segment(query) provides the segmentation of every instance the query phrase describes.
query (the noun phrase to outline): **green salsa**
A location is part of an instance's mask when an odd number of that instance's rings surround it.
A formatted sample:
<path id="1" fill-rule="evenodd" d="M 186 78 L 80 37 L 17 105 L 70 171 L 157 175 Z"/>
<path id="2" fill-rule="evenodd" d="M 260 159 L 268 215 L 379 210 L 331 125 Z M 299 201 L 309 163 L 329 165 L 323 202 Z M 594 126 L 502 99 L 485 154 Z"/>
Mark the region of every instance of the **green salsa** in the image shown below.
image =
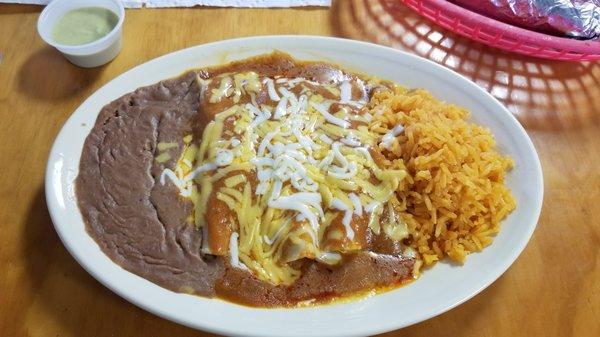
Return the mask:
<path id="1" fill-rule="evenodd" d="M 54 26 L 52 30 L 52 37 L 55 42 L 65 45 L 80 45 L 90 43 L 99 39 L 107 35 L 117 25 L 119 18 L 115 13 L 108 9 L 97 7 L 87 7 L 72 10 L 63 15 Z"/>

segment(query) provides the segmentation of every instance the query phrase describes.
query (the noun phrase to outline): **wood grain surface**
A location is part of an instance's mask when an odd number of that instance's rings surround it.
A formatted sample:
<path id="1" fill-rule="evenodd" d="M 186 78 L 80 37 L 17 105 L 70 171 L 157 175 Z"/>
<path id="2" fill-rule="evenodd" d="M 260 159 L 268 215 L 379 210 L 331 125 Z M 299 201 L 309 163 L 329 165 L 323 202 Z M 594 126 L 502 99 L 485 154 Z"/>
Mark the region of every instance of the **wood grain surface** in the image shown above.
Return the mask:
<path id="1" fill-rule="evenodd" d="M 0 336 L 209 336 L 157 317 L 125 301 L 104 287 L 81 268 L 62 245 L 50 221 L 44 197 L 44 171 L 50 147 L 61 126 L 79 104 L 101 86 L 128 69 L 160 55 L 183 48 L 217 40 L 251 35 L 284 34 L 333 35 L 385 44 L 431 59 L 463 74 L 491 92 L 513 112 L 527 129 L 540 155 L 544 171 L 545 194 L 544 205 L 538 227 L 525 251 L 506 273 L 475 298 L 442 315 L 384 336 L 600 336 L 600 63 L 560 63 L 507 54 L 469 41 L 423 21 L 393 0 L 340 0 L 330 9 L 220 9 L 212 8 L 127 10 L 124 28 L 124 49 L 114 61 L 100 68 L 84 69 L 71 65 L 57 52 L 43 43 L 37 34 L 36 23 L 41 7 L 0 4 Z"/>

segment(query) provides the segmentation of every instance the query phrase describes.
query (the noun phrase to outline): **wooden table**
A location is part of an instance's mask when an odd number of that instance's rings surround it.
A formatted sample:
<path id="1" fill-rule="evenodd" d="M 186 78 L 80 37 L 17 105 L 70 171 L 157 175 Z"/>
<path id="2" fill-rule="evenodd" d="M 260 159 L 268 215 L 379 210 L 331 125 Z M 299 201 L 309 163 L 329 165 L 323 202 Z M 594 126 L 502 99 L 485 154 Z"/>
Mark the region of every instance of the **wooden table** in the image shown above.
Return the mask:
<path id="1" fill-rule="evenodd" d="M 498 280 L 474 299 L 437 317 L 385 336 L 600 336 L 600 63 L 561 63 L 517 56 L 487 48 L 432 26 L 390 0 L 335 0 L 333 9 L 217 9 L 209 8 L 128 10 L 125 25 L 125 45 L 121 53 L 111 64 L 95 69 L 81 69 L 70 64 L 57 52 L 43 43 L 36 33 L 36 21 L 41 7 L 16 5 L 0 5 L 0 240 L 0 336 L 200 336 L 207 335 L 157 317 L 125 301 L 104 287 L 82 269 L 61 244 L 51 224 L 44 198 L 44 171 L 49 149 L 62 124 L 82 101 L 101 86 L 129 68 L 163 54 L 190 46 L 233 37 L 268 34 L 301 34 L 334 35 L 386 44 L 432 59 L 471 78 L 505 103 L 526 127 L 541 157 L 545 178 L 544 206 L 538 227 L 526 249 L 513 266 Z"/>

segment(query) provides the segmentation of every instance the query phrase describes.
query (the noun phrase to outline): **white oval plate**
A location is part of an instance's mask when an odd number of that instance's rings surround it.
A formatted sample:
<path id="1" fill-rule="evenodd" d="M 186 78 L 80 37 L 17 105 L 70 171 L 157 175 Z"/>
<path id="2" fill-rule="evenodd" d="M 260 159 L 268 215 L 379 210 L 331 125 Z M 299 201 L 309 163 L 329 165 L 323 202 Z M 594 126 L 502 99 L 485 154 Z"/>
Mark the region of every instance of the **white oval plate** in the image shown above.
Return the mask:
<path id="1" fill-rule="evenodd" d="M 494 98 L 476 85 L 454 72 L 427 60 L 383 46 L 343 39 L 302 36 L 269 36 L 229 40 L 189 48 L 160 57 L 129 70 L 104 86 L 87 99 L 70 117 L 55 140 L 48 162 L 45 181 L 47 202 L 54 225 L 65 246 L 80 264 L 100 282 L 129 301 L 157 315 L 191 327 L 227 335 L 262 336 L 355 336 L 379 333 L 408 326 L 445 312 L 474 296 L 493 282 L 513 263 L 526 245 L 535 228 L 542 205 L 543 185 L 541 166 L 532 142 L 516 119 Z M 275 49 L 282 50 L 299 59 L 329 61 L 352 70 L 395 81 L 405 86 L 425 88 L 439 98 L 468 108 L 472 113 L 471 120 L 489 128 L 497 139 L 499 150 L 515 159 L 515 167 L 508 176 L 507 182 L 518 203 L 516 210 L 503 222 L 501 231 L 492 244 L 482 252 L 470 255 L 463 267 L 441 262 L 412 284 L 386 293 L 346 303 L 296 309 L 258 309 L 241 306 L 222 301 L 171 292 L 119 267 L 106 256 L 87 233 L 74 195 L 74 182 L 84 141 L 102 107 L 120 96 L 136 89 L 182 73 L 188 69 L 217 64 L 269 52 Z"/>

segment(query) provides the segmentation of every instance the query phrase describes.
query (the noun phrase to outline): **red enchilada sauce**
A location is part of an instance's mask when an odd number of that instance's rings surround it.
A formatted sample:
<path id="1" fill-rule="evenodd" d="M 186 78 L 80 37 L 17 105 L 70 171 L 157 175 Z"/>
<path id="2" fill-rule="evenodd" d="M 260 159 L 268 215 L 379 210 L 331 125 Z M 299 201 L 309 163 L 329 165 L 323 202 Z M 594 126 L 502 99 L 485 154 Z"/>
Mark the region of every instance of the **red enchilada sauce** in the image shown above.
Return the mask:
<path id="1" fill-rule="evenodd" d="M 235 105 L 278 106 L 262 80 L 254 96 L 241 94 L 234 102 L 235 94 L 222 95 L 219 100 L 211 99 L 219 91 L 221 83 L 217 81 L 231 74 L 255 73 L 260 79 L 304 79 L 303 85 L 290 86 L 288 92 L 298 97 L 309 92 L 320 96 L 325 100 L 340 100 L 341 93 L 330 89 L 344 82 L 350 83 L 350 101 L 332 103 L 328 109 L 333 112 L 345 109 L 356 116 L 365 113 L 354 101 L 367 102 L 373 90 L 385 90 L 385 83 L 366 84 L 368 80 L 342 71 L 329 64 L 299 62 L 284 54 L 276 53 L 222 66 L 191 71 L 179 77 L 139 89 L 116 100 L 103 108 L 85 143 L 76 184 L 77 199 L 89 233 L 109 257 L 124 268 L 168 289 L 210 297 L 218 297 L 237 303 L 261 307 L 290 306 L 309 301 L 323 302 L 336 297 L 358 294 L 401 284 L 413 278 L 414 256 L 404 246 L 401 240 L 394 239 L 382 229 L 373 230 L 368 211 L 348 213 L 340 203 L 324 210 L 331 212 L 337 211 L 310 250 L 298 250 L 291 241 L 298 240 L 309 242 L 315 237 L 306 233 L 282 243 L 280 261 L 299 273 L 292 282 L 276 282 L 259 276 L 241 260 L 232 260 L 232 234 L 240 232 L 238 214 L 219 195 L 229 179 L 241 176 L 256 196 L 263 181 L 258 170 L 233 170 L 211 183 L 203 217 L 199 220 L 193 218 L 198 205 L 182 195 L 182 187 L 175 184 L 176 180 L 165 179 L 164 172 L 180 165 L 185 149 L 191 146 L 201 147 L 201 135 L 218 114 Z M 223 120 L 220 142 L 229 142 L 242 136 L 235 131 L 242 117 L 235 114 Z M 310 228 L 309 217 L 296 215 L 291 221 L 290 230 Z M 382 170 L 385 160 L 375 147 L 369 147 L 368 153 Z M 340 261 L 323 263 L 315 256 L 324 252 L 340 255 Z M 345 120 L 352 131 L 368 124 L 362 119 Z M 377 219 L 381 226 L 393 220 L 385 212 Z M 201 174 L 208 179 L 219 171 L 215 169 Z M 198 176 L 193 183 L 196 189 L 203 189 Z M 232 189 L 243 192 L 243 183 Z M 194 135 L 192 141 L 185 142 L 186 135 Z M 369 181 L 373 184 L 378 180 L 371 177 Z M 270 121 L 276 115 L 273 108 Z M 292 193 L 300 192 L 292 187 Z"/>

